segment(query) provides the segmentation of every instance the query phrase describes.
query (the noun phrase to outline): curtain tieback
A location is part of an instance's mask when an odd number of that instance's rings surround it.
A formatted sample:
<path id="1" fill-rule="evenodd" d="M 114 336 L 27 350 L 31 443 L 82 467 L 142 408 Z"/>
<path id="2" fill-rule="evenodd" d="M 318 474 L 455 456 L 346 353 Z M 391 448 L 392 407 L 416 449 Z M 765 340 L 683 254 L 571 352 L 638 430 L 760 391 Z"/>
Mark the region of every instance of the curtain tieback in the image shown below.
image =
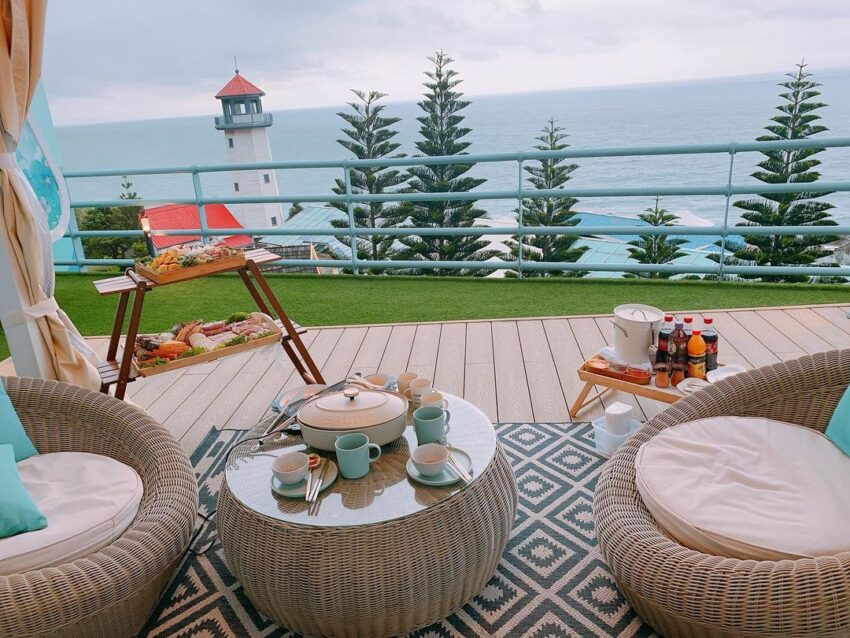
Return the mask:
<path id="1" fill-rule="evenodd" d="M 39 303 L 22 310 L 18 310 L 7 313 L 2 316 L 2 322 L 4 326 L 9 327 L 21 325 L 32 319 L 37 319 L 57 312 L 59 308 L 55 298 L 51 297 Z"/>
<path id="2" fill-rule="evenodd" d="M 18 166 L 16 157 L 16 153 L 14 152 L 8 152 L 0 153 L 0 169 L 14 169 Z"/>

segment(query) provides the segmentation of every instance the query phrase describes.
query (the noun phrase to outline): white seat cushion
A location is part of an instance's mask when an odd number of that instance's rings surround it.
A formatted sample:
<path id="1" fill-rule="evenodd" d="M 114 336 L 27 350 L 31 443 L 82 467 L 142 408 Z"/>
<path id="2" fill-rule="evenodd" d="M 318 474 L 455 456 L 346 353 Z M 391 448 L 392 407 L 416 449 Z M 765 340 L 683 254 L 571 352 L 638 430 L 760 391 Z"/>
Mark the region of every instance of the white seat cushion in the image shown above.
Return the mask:
<path id="1" fill-rule="evenodd" d="M 61 452 L 37 455 L 21 461 L 17 465 L 23 485 L 48 521 L 47 528 L 0 539 L 0 575 L 8 575 L 65 563 L 95 552 L 109 544 L 124 532 L 134 520 L 143 495 L 142 480 L 135 470 L 116 460 L 106 456 L 77 452 Z"/>
<path id="2" fill-rule="evenodd" d="M 705 419 L 682 424 L 667 429 L 642 446 L 636 457 L 636 483 L 642 499 L 660 527 L 681 544 L 703 553 L 743 559 L 774 560 L 831 556 L 850 549 L 850 458 L 821 433 L 805 427 L 766 419 L 729 416 Z"/>

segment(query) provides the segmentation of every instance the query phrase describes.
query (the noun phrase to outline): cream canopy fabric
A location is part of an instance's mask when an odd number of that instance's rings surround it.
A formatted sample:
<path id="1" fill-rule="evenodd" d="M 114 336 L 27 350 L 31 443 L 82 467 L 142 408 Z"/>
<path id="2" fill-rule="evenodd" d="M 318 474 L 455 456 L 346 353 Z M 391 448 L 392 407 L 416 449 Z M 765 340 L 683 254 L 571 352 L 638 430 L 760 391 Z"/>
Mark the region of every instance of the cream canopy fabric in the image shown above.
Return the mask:
<path id="1" fill-rule="evenodd" d="M 78 334 L 67 316 L 58 307 L 52 297 L 52 276 L 45 287 L 45 269 L 42 258 L 44 242 L 37 216 L 43 212 L 28 183 L 16 165 L 14 154 L 40 74 L 47 0 L 0 0 L 0 114 L 0 235 L 10 259 L 16 284 L 30 307 L 18 316 L 3 318 L 4 323 L 36 320 L 42 342 L 36 346 L 44 349 L 50 369 L 45 372 L 52 378 L 96 390 L 101 386 L 99 376 L 95 366 L 73 347 L 69 333 Z M 51 294 L 45 292 L 47 286 Z"/>

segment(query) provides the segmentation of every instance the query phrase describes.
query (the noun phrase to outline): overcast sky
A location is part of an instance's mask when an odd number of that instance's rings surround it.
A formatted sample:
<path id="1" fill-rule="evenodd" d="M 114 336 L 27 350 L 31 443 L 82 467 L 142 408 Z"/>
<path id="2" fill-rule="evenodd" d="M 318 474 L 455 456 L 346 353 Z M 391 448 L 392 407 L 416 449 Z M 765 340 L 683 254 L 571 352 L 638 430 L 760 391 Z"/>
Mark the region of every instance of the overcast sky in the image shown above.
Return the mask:
<path id="1" fill-rule="evenodd" d="M 215 113 L 220 108 L 212 96 L 232 77 L 234 52 L 243 75 L 266 91 L 266 110 L 343 104 L 348 98 L 348 88 L 376 89 L 389 93 L 391 102 L 418 98 L 428 55 L 441 47 L 454 58 L 469 95 L 668 81 L 786 71 L 804 56 L 814 69 L 850 66 L 850 0 L 389 0 L 132 0 L 52 0 L 49 5 L 43 77 L 56 123 L 67 124 L 154 118 Z"/>

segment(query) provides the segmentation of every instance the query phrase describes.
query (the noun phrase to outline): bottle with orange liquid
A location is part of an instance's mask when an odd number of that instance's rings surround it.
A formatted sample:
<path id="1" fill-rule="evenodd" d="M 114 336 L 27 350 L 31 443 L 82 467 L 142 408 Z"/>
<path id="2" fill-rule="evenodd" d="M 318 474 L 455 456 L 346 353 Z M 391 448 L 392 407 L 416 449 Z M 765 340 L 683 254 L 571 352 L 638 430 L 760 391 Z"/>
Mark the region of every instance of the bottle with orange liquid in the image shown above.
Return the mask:
<path id="1" fill-rule="evenodd" d="M 706 343 L 701 334 L 701 330 L 694 329 L 687 345 L 688 361 L 687 376 L 705 380 L 706 376 Z"/>

